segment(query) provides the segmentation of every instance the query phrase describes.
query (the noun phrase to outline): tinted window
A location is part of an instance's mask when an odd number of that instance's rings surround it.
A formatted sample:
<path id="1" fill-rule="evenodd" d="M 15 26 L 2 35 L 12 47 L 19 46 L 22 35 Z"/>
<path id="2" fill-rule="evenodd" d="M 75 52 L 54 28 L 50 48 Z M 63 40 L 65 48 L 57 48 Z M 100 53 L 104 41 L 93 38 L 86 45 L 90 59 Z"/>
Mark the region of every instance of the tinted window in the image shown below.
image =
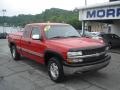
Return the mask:
<path id="1" fill-rule="evenodd" d="M 113 39 L 119 39 L 120 37 L 114 34 L 112 36 Z"/>
<path id="2" fill-rule="evenodd" d="M 76 37 L 80 37 L 80 35 L 72 26 L 68 25 L 54 25 L 52 26 L 46 26 L 44 29 L 45 33 L 47 38 L 62 37 L 73 37 L 71 36 Z"/>
<path id="3" fill-rule="evenodd" d="M 104 38 L 108 39 L 112 39 L 112 36 L 108 34 L 104 34 L 103 37 Z"/>

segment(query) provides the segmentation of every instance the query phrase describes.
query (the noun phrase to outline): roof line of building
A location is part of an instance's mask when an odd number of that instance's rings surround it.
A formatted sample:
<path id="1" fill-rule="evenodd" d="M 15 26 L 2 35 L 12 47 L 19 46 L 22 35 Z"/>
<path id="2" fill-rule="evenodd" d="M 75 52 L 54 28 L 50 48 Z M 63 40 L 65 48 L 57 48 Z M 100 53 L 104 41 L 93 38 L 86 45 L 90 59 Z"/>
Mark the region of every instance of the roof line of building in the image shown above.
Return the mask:
<path id="1" fill-rule="evenodd" d="M 96 8 L 103 7 L 113 6 L 117 6 L 120 5 L 120 1 L 117 1 L 113 2 L 109 2 L 100 4 L 94 5 L 86 6 L 79 8 L 79 10 L 86 9 Z"/>

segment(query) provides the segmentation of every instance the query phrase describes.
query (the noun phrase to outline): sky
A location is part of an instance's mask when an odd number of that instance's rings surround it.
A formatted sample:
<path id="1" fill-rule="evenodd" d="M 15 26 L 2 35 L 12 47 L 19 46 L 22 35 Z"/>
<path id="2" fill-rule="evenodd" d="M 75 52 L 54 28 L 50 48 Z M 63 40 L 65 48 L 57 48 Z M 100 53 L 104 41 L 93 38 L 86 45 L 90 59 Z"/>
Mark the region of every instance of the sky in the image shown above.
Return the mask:
<path id="1" fill-rule="evenodd" d="M 3 15 L 2 10 L 2 9 L 6 9 L 6 13 L 4 14 L 7 16 L 12 16 L 22 14 L 31 14 L 33 15 L 42 13 L 42 11 L 44 11 L 46 9 L 54 8 L 58 8 L 68 10 L 73 10 L 75 8 L 79 8 L 85 6 L 85 0 L 4 0 L 0 0 L 0 16 L 2 16 Z M 110 0 L 86 0 L 87 1 L 87 5 L 92 5 L 102 3 L 108 2 Z"/>

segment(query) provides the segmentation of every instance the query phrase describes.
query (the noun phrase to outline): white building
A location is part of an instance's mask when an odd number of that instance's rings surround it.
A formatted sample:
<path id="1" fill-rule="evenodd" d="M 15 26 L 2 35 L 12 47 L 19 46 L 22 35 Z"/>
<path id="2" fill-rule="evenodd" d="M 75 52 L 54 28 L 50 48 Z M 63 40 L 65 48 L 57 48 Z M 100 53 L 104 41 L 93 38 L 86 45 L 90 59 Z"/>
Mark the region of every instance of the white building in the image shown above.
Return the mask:
<path id="1" fill-rule="evenodd" d="M 120 1 L 115 1 L 117 2 L 110 2 L 99 5 L 90 6 L 86 6 L 82 8 L 80 8 L 79 16 L 79 20 L 83 21 L 82 22 L 82 26 L 83 34 L 85 29 L 86 29 L 90 31 L 96 31 L 101 32 L 114 33 L 120 36 Z"/>

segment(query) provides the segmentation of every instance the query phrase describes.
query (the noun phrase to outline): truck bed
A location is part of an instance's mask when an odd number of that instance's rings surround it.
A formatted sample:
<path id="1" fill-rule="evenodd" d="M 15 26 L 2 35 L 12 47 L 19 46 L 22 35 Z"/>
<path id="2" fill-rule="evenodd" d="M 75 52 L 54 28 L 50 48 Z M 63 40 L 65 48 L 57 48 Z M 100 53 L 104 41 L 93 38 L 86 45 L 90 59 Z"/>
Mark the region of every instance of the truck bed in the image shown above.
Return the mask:
<path id="1" fill-rule="evenodd" d="M 17 32 L 8 34 L 10 35 L 21 36 L 23 35 L 23 32 L 21 31 Z"/>
<path id="2" fill-rule="evenodd" d="M 21 40 L 23 33 L 24 32 L 17 32 L 13 33 L 10 33 L 8 36 L 8 42 L 17 42 Z"/>

